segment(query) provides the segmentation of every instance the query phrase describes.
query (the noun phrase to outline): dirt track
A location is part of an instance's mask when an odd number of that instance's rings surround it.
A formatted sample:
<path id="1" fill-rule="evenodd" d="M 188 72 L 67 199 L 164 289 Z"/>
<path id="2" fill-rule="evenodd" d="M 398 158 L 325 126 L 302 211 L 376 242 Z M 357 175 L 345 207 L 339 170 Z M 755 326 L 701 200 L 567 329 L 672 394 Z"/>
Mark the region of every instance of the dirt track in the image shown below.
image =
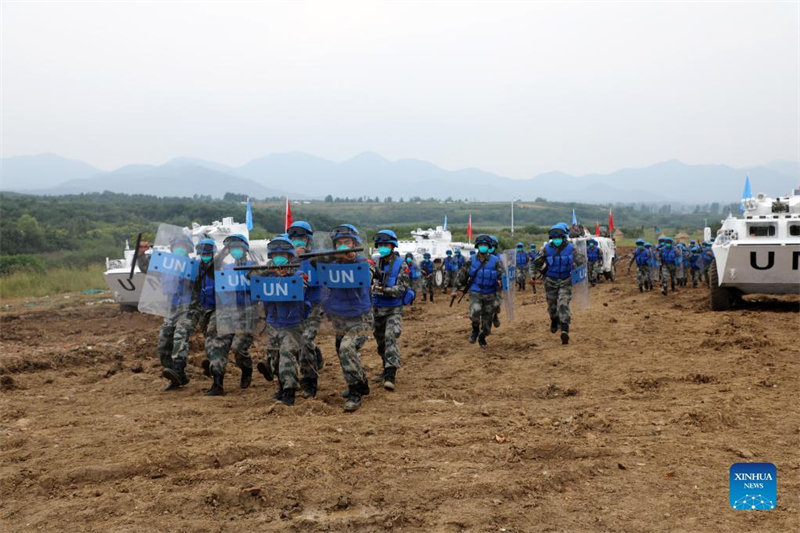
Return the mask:
<path id="1" fill-rule="evenodd" d="M 401 345 L 405 361 L 395 394 L 375 389 L 356 414 L 343 414 L 339 392 L 344 384 L 328 337 L 321 344 L 327 359 L 318 400 L 299 400 L 294 408 L 274 405 L 267 399 L 274 389 L 257 374 L 251 389 L 238 390 L 238 371 L 230 364 L 225 398 L 205 398 L 200 392 L 210 383 L 200 374 L 201 338 L 192 344 L 189 386 L 176 393 L 164 393 L 154 349 L 158 318 L 118 312 L 116 306 L 75 297 L 36 309 L 12 301 L 0 315 L 0 531 L 193 531 L 797 531 L 800 527 L 800 349 L 797 342 L 799 320 L 797 299 L 783 299 L 721 314 L 709 311 L 706 289 L 685 289 L 674 295 L 639 294 L 630 278 L 593 288 L 590 309 L 573 313 L 573 343 L 564 347 L 547 329 L 543 296 L 517 295 L 516 321 L 497 329 L 485 351 L 466 343 L 468 331 L 464 302 L 454 314 L 443 297 L 434 306 L 418 304 L 408 313 Z M 778 508 L 773 511 L 732 511 L 728 504 L 728 467 L 738 461 L 773 461 L 778 467 Z M 372 376 L 380 362 L 371 341 L 362 353 Z"/>

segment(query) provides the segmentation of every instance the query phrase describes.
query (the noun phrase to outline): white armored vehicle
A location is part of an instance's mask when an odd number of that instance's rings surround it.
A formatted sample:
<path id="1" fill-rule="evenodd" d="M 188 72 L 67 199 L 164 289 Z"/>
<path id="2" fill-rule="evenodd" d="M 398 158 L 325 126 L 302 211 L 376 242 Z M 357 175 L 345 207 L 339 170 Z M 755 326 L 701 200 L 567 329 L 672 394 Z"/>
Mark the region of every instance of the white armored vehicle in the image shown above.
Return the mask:
<path id="1" fill-rule="evenodd" d="M 742 294 L 760 293 L 771 294 L 800 294 L 800 190 L 794 190 L 790 196 L 771 198 L 760 192 L 756 197 L 742 199 L 744 213 L 739 217 L 728 216 L 722 223 L 712 247 L 715 260 L 709 267 L 709 277 L 712 309 L 716 311 L 729 309 Z"/>
<path id="2" fill-rule="evenodd" d="M 106 259 L 106 269 L 104 276 L 107 284 L 113 295 L 114 300 L 126 309 L 136 310 L 138 305 L 145 274 L 141 272 L 135 260 L 136 250 L 131 248 L 127 241 L 123 259 Z M 249 238 L 249 233 L 245 224 L 234 222 L 233 217 L 227 217 L 220 221 L 215 221 L 210 225 L 200 225 L 194 222 L 190 231 L 193 241 L 197 242 L 199 239 L 207 237 L 215 240 L 219 250 L 224 239 L 231 234 L 241 234 Z M 250 248 L 266 255 L 267 240 L 250 241 Z"/>

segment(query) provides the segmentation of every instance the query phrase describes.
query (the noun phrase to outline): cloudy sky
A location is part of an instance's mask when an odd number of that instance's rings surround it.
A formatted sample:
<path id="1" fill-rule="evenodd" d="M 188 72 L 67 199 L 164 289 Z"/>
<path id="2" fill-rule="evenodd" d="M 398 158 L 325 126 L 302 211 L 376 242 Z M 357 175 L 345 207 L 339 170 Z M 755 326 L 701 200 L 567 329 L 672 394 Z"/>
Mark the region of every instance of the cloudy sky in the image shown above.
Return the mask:
<path id="1" fill-rule="evenodd" d="M 2 157 L 51 152 L 109 169 L 132 162 L 159 164 L 175 156 L 201 157 L 235 165 L 273 152 L 302 151 L 341 161 L 363 151 L 375 151 L 389 158 L 420 158 L 450 169 L 478 167 L 519 179 L 555 169 L 573 173 L 602 172 L 677 158 L 689 163 L 758 164 L 777 159 L 800 159 L 800 2 L 711 3 L 589 2 L 555 3 L 511 2 L 164 2 L 14 2 L 2 1 Z"/>

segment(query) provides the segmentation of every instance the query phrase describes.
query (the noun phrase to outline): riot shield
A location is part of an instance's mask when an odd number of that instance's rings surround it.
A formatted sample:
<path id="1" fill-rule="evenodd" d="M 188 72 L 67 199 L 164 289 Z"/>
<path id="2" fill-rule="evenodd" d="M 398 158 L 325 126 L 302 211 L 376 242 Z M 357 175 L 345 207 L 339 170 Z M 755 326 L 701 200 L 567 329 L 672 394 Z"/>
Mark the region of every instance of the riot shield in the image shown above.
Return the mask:
<path id="1" fill-rule="evenodd" d="M 586 309 L 589 304 L 589 292 L 587 250 L 586 239 L 577 239 L 572 242 L 575 249 L 573 266 L 571 278 L 572 282 L 572 302 L 573 306 L 581 309 Z"/>
<path id="2" fill-rule="evenodd" d="M 370 263 L 360 252 L 353 256 L 339 255 L 320 256 L 316 261 L 316 269 L 319 283 L 322 289 L 322 305 L 326 321 L 323 329 L 333 331 L 338 338 L 346 333 L 359 334 L 371 334 L 372 326 L 372 271 Z"/>
<path id="3" fill-rule="evenodd" d="M 264 264 L 265 259 L 262 254 L 248 249 L 237 259 L 235 249 L 244 247 L 236 245 L 227 245 L 220 251 L 215 259 L 216 326 L 218 335 L 254 335 L 263 315 L 263 308 L 251 295 L 251 272 L 246 270 L 238 270 L 234 268 Z"/>
<path id="4" fill-rule="evenodd" d="M 499 257 L 503 264 L 504 270 L 501 280 L 501 291 L 498 296 L 501 300 L 501 304 L 509 321 L 514 319 L 514 294 L 516 290 L 516 250 L 505 250 Z"/>
<path id="5" fill-rule="evenodd" d="M 159 224 L 151 255 L 143 257 L 140 265 L 147 272 L 138 305 L 139 312 L 165 317 L 171 316 L 182 309 L 188 308 L 193 300 L 195 284 L 199 273 L 200 261 L 195 258 L 195 244 L 188 229 L 168 224 Z"/>

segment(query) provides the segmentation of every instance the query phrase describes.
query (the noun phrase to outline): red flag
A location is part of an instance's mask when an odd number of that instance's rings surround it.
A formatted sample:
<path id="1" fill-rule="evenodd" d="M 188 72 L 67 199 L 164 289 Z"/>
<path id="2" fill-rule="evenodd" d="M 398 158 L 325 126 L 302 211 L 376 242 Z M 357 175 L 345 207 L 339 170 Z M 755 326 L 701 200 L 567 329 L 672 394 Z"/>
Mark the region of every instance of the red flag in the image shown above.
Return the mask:
<path id="1" fill-rule="evenodd" d="M 286 197 L 285 212 L 285 231 L 288 231 L 289 225 L 290 227 L 293 221 L 290 207 L 288 197 Z"/>
<path id="2" fill-rule="evenodd" d="M 608 223 L 609 235 L 611 235 L 612 234 L 614 230 L 614 226 L 612 209 L 610 207 L 609 212 L 609 225 Z"/>
<path id="3" fill-rule="evenodd" d="M 595 235 L 598 236 L 600 235 L 599 222 L 596 222 L 596 224 Z"/>
<path id="4" fill-rule="evenodd" d="M 471 243 L 473 236 L 472 225 L 471 218 L 471 214 L 469 215 L 467 231 L 468 241 L 469 242 Z"/>

